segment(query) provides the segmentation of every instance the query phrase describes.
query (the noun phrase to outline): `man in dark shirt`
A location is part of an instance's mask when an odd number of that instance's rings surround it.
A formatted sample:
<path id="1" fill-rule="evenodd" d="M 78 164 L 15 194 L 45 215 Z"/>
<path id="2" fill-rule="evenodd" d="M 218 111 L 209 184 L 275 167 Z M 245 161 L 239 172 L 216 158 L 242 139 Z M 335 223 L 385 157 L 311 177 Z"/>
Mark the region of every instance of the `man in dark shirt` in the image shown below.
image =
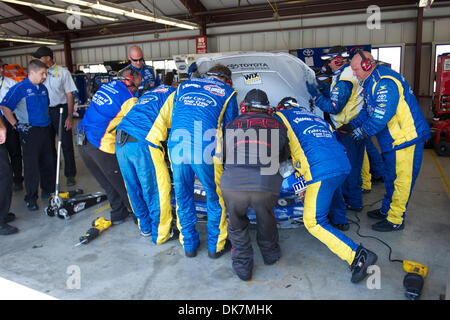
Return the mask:
<path id="1" fill-rule="evenodd" d="M 276 220 L 272 211 L 277 201 L 283 179 L 279 173 L 279 164 L 289 158 L 287 131 L 284 125 L 270 115 L 270 105 L 266 94 L 263 90 L 254 89 L 249 91 L 240 106 L 241 115 L 236 118 L 225 127 L 224 151 L 225 150 L 224 172 L 221 178 L 220 186 L 226 206 L 229 212 L 228 234 L 232 245 L 232 266 L 239 278 L 245 281 L 251 280 L 253 265 L 253 250 L 248 232 L 249 220 L 247 216 L 247 211 L 250 206 L 255 209 L 257 222 L 257 242 L 265 263 L 269 265 L 275 263 L 280 257 L 280 248 L 278 244 L 278 232 Z"/>

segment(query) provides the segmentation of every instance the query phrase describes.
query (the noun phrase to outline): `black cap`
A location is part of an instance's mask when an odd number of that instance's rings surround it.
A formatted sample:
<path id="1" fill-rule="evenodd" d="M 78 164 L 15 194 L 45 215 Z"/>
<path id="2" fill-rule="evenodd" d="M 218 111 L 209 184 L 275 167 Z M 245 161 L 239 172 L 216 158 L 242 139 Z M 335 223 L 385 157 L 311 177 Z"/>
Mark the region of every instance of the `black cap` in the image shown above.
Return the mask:
<path id="1" fill-rule="evenodd" d="M 254 104 L 254 105 L 269 106 L 270 104 L 266 93 L 263 91 L 259 89 L 251 89 L 246 95 L 244 99 L 245 101 L 251 105 Z"/>
<path id="2" fill-rule="evenodd" d="M 53 59 L 53 51 L 49 48 L 45 46 L 41 46 L 43 47 L 38 48 L 35 53 L 33 53 L 32 57 L 39 59 L 42 57 L 49 56 Z"/>

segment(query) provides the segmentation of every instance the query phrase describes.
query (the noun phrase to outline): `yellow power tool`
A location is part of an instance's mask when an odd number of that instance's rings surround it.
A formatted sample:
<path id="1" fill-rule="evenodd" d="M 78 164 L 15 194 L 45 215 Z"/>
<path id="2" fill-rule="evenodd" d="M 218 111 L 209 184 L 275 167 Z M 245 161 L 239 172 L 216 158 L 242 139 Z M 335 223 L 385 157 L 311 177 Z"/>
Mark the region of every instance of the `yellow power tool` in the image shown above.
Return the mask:
<path id="1" fill-rule="evenodd" d="M 74 246 L 78 246 L 82 244 L 86 244 L 94 239 L 100 235 L 104 230 L 108 229 L 111 225 L 111 221 L 107 220 L 103 217 L 99 217 L 92 222 L 92 228 L 91 228 L 87 231 L 85 235 L 81 236 L 79 240 L 79 241 L 81 241 Z"/>
<path id="2" fill-rule="evenodd" d="M 424 282 L 424 278 L 426 277 L 428 269 L 427 267 L 419 263 L 407 260 L 403 260 L 403 268 L 407 273 L 404 278 L 403 283 L 406 290 L 405 295 L 409 300 L 415 300 L 419 299 Z"/>

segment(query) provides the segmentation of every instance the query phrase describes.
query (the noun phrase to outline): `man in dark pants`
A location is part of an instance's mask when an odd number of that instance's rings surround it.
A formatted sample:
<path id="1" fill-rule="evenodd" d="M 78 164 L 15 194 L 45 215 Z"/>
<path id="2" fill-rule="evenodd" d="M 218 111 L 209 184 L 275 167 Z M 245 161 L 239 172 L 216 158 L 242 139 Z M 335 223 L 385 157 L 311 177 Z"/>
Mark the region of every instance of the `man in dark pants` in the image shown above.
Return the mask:
<path id="1" fill-rule="evenodd" d="M 55 173 L 53 162 L 50 140 L 50 120 L 48 116 L 48 109 L 49 101 L 48 92 L 43 83 L 47 75 L 47 66 L 38 60 L 32 60 L 29 64 L 27 70 L 28 74 L 27 78 L 13 86 L 8 92 L 1 103 L 2 109 L 5 117 L 15 129 L 19 131 L 21 146 L 22 144 L 26 194 L 25 199 L 27 206 L 30 211 L 38 210 L 37 202 L 38 194 L 38 188 L 40 183 L 43 194 L 50 194 L 54 192 L 55 188 Z"/>
<path id="2" fill-rule="evenodd" d="M 91 103 L 77 129 L 78 132 L 84 132 L 87 140 L 85 145 L 79 146 L 79 153 L 90 172 L 105 191 L 111 206 L 111 220 L 113 224 L 118 224 L 124 221 L 128 216 L 132 210 L 128 198 L 124 182 L 116 156 L 115 151 L 115 142 L 116 128 L 128 111 L 133 107 L 137 100 L 134 95 L 141 82 L 141 77 L 139 73 L 131 68 L 126 68 L 121 70 L 117 79 L 102 85 L 92 98 Z"/>
<path id="3" fill-rule="evenodd" d="M 53 53 L 51 49 L 45 46 L 40 48 L 32 55 L 47 65 L 48 71 L 47 77 L 44 84 L 48 90 L 50 102 L 49 108 L 51 140 L 54 160 L 56 170 L 57 155 L 55 145 L 55 137 L 58 132 L 60 112 L 59 109 L 63 107 L 63 123 L 64 127 L 62 131 L 61 143 L 64 159 L 64 175 L 66 176 L 67 186 L 71 186 L 75 185 L 76 166 L 75 162 L 72 131 L 74 103 L 73 92 L 77 90 L 76 86 L 69 71 L 65 68 L 55 63 L 53 59 Z"/>
<path id="4" fill-rule="evenodd" d="M 270 107 L 266 93 L 262 90 L 254 89 L 249 91 L 240 106 L 241 115 L 226 125 L 224 142 L 225 157 L 224 172 L 221 178 L 220 186 L 226 206 L 229 212 L 228 234 L 232 245 L 232 267 L 240 279 L 247 281 L 251 279 L 253 266 L 253 251 L 248 231 L 249 223 L 247 212 L 250 206 L 255 210 L 257 223 L 257 240 L 265 265 L 274 264 L 280 257 L 280 248 L 278 244 L 278 232 L 277 223 L 272 211 L 277 201 L 283 179 L 279 173 L 279 164 L 288 159 L 290 153 L 288 144 L 287 131 L 283 124 L 268 114 Z"/>
<path id="5" fill-rule="evenodd" d="M 0 118 L 0 191 L 0 235 L 7 235 L 17 233 L 18 229 L 8 224 L 8 222 L 14 220 L 15 215 L 9 212 L 12 196 L 12 175 L 11 168 L 9 162 L 7 150 L 4 144 L 6 139 L 6 128 L 2 120 Z"/>
<path id="6" fill-rule="evenodd" d="M 23 168 L 22 163 L 22 153 L 20 144 L 20 140 L 18 132 L 13 128 L 7 120 L 3 118 L 7 131 L 7 135 L 5 145 L 7 149 L 9 156 L 11 165 L 13 172 L 13 190 L 18 191 L 23 189 L 23 176 L 22 172 Z M 4 76 L 3 62 L 0 59 L 0 101 L 4 98 L 9 89 L 16 84 L 16 81 L 10 78 Z"/>

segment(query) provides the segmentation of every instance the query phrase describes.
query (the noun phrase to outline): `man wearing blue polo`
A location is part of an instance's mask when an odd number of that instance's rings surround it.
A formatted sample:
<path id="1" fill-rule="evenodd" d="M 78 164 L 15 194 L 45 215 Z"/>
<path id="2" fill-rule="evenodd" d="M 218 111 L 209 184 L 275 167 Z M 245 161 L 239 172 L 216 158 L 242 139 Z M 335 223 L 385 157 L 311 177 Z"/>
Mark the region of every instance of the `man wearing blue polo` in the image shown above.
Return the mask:
<path id="1" fill-rule="evenodd" d="M 21 145 L 23 150 L 24 176 L 26 192 L 25 200 L 28 208 L 31 211 L 38 210 L 37 202 L 38 196 L 38 188 L 40 183 L 43 194 L 50 194 L 54 192 L 55 188 L 55 171 L 54 171 L 49 128 L 50 120 L 48 116 L 49 98 L 48 92 L 46 88 L 43 84 L 47 75 L 47 69 L 46 65 L 38 60 L 32 60 L 29 64 L 27 70 L 28 75 L 27 78 L 13 86 L 8 92 L 1 102 L 1 106 L 5 117 L 15 129 L 19 131 Z"/>

